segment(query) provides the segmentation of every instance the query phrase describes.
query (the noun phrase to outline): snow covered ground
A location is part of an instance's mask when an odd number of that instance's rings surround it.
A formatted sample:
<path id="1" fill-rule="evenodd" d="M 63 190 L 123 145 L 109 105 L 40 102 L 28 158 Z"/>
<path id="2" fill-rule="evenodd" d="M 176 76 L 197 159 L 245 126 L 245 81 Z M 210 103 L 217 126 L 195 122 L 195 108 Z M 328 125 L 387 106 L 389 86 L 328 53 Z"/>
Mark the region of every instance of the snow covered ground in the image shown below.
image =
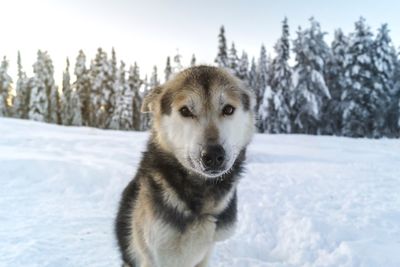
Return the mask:
<path id="1" fill-rule="evenodd" d="M 289 266 L 400 266 L 400 140 L 373 140 L 293 135 L 257 135 L 249 149 L 247 173 L 240 183 L 239 192 L 239 225 L 234 237 L 216 247 L 211 266 L 221 267 L 272 266 L 276 267 Z M 74 267 L 86 266 L 101 267 L 121 266 L 113 234 L 113 221 L 121 191 L 134 174 L 147 137 L 146 133 L 108 131 L 86 128 L 65 127 L 11 119 L 0 119 L 0 266 L 25 267 L 41 266 Z"/>

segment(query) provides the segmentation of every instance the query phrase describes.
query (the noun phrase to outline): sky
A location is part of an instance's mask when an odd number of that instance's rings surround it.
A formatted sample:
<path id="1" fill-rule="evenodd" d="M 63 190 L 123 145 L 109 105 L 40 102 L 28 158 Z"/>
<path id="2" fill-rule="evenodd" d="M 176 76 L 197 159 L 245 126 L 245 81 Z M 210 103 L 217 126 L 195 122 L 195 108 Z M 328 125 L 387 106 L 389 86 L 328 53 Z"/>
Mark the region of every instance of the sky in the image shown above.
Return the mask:
<path id="1" fill-rule="evenodd" d="M 175 55 L 178 49 L 183 58 L 183 63 L 187 65 L 194 52 L 199 63 L 212 63 L 217 52 L 217 36 L 221 25 L 225 26 L 228 43 L 234 41 L 239 53 L 244 49 L 251 56 L 258 56 L 261 44 L 265 44 L 268 52 L 273 54 L 273 46 L 281 32 L 281 21 L 287 16 L 293 38 L 298 26 L 306 27 L 309 23 L 308 19 L 313 16 L 319 21 L 323 30 L 327 32 L 326 41 L 330 43 L 335 29 L 340 27 L 347 33 L 353 30 L 355 21 L 361 16 L 365 17 L 368 23 L 374 31 L 383 23 L 388 23 L 395 46 L 400 46 L 400 1 L 344 0 L 329 1 L 305 0 L 299 1 L 291 0 L 261 0 L 257 1 L 219 0 L 186 1 L 180 0 L 115 0 L 111 1 L 97 0 L 61 0 L 57 1 L 45 0 L 0 0 L 1 9 L 0 22 L 1 27 L 0 56 L 6 55 L 10 62 L 10 73 L 15 80 L 17 51 L 20 50 L 24 67 L 28 74 L 32 74 L 32 67 L 38 49 L 47 50 L 54 61 L 56 80 L 59 85 L 65 65 L 65 58 L 70 57 L 72 67 L 79 50 L 83 49 L 89 60 L 93 58 L 99 46 L 110 52 L 114 46 L 118 59 L 129 65 L 136 61 L 141 68 L 142 74 L 150 73 L 153 65 L 158 65 L 160 77 L 167 57 Z"/>

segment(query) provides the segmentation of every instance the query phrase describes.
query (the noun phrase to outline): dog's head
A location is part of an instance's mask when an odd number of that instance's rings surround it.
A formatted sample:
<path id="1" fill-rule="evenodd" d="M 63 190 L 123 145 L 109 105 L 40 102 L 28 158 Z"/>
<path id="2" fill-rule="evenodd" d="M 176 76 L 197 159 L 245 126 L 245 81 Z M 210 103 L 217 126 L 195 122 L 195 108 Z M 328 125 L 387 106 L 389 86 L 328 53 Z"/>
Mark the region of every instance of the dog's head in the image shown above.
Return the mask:
<path id="1" fill-rule="evenodd" d="M 153 112 L 153 131 L 158 144 L 164 149 L 172 153 L 184 167 L 209 178 L 221 176 L 230 170 L 239 154 L 249 143 L 254 132 L 254 98 L 252 93 L 237 79 L 224 70 L 209 66 L 197 66 L 185 70 L 163 85 L 151 90 L 143 101 L 142 112 Z"/>

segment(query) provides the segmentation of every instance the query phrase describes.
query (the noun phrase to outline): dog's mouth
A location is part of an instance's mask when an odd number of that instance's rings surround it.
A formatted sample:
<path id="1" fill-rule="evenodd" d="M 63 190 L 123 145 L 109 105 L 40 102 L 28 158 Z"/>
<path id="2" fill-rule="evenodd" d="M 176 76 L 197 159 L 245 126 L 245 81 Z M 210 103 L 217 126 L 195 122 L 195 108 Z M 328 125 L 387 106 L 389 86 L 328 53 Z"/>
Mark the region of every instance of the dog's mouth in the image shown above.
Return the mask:
<path id="1" fill-rule="evenodd" d="M 225 162 L 222 167 L 216 168 L 208 168 L 203 165 L 200 161 L 197 161 L 197 162 L 190 157 L 188 157 L 187 160 L 189 163 L 192 170 L 197 173 L 207 178 L 216 178 L 221 176 L 227 173 L 233 167 L 228 165 L 229 161 Z"/>

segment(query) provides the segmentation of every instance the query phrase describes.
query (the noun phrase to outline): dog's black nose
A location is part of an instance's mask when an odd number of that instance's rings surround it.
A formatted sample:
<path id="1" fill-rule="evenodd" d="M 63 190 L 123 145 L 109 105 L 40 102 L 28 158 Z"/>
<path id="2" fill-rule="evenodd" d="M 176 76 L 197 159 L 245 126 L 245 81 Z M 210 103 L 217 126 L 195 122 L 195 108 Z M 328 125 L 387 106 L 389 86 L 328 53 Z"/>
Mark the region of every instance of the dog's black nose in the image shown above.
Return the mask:
<path id="1" fill-rule="evenodd" d="M 222 146 L 220 145 L 210 145 L 201 151 L 201 159 L 203 163 L 204 166 L 208 169 L 217 169 L 221 167 L 225 159 L 225 152 Z"/>

